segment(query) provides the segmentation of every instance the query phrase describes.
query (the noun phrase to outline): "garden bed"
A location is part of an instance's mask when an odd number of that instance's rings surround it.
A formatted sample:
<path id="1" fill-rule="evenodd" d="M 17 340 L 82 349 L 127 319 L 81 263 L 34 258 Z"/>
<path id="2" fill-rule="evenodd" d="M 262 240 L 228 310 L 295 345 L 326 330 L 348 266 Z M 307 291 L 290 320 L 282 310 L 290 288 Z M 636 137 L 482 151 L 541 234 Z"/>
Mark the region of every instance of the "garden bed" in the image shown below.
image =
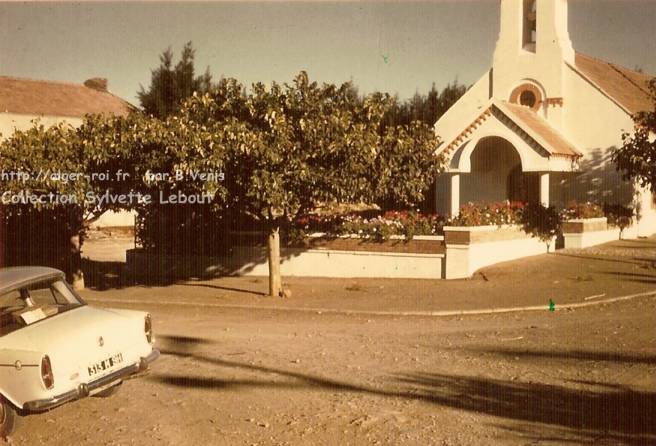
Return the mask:
<path id="1" fill-rule="evenodd" d="M 356 235 L 349 235 L 336 237 L 325 234 L 313 234 L 298 241 L 291 242 L 288 246 L 288 248 L 344 251 L 371 252 L 402 253 L 429 254 L 440 254 L 444 253 L 444 237 L 440 236 L 416 236 L 411 240 L 405 240 L 405 238 L 400 236 L 392 236 L 387 240 L 378 240 L 370 238 L 361 238 Z"/>

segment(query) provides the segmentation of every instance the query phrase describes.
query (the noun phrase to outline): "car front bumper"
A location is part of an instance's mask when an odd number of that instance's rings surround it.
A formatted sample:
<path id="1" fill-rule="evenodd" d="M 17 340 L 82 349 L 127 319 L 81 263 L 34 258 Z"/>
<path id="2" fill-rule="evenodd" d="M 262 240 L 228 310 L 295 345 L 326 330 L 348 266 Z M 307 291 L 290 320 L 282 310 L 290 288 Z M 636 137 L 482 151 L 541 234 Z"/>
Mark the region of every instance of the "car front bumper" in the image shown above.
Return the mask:
<path id="1" fill-rule="evenodd" d="M 159 350 L 153 349 L 149 355 L 141 358 L 139 362 L 120 369 L 89 383 L 81 383 L 77 388 L 53 397 L 47 399 L 35 400 L 27 402 L 23 405 L 24 410 L 31 412 L 43 412 L 68 402 L 83 398 L 87 396 L 95 390 L 105 387 L 111 387 L 112 384 L 117 384 L 122 380 L 132 375 L 146 370 L 150 364 L 160 356 Z"/>

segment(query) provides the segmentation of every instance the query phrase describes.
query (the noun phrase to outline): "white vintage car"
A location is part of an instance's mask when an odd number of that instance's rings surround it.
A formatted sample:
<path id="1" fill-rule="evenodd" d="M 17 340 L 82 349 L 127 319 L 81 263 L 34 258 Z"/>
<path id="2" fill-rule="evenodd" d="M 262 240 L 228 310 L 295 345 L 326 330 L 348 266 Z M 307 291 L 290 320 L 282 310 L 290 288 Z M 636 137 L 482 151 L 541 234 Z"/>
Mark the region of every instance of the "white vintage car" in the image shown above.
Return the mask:
<path id="1" fill-rule="evenodd" d="M 94 308 L 86 304 L 67 284 L 61 271 L 43 267 L 18 267 L 0 269 L 0 437 L 5 437 L 13 430 L 17 415 L 46 411 L 57 406 L 89 395 L 110 396 L 127 377 L 143 371 L 159 356 L 159 351 L 152 346 L 154 342 L 150 314 L 138 311 Z"/>

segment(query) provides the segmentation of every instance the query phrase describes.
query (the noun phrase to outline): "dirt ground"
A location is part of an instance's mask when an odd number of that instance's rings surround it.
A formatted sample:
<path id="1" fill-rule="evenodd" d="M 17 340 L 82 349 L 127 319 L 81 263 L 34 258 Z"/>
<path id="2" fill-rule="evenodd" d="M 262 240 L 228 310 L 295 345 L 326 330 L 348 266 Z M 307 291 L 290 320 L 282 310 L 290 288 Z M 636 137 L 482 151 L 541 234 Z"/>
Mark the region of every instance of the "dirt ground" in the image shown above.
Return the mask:
<path id="1" fill-rule="evenodd" d="M 260 295 L 266 288 L 266 279 L 234 278 L 182 283 L 165 287 L 135 287 L 82 293 L 92 304 L 148 310 L 153 314 L 158 345 L 163 354 L 147 376 L 125 382 L 120 391 L 109 399 L 88 398 L 44 414 L 25 417 L 11 441 L 15 444 L 150 445 L 214 444 L 221 445 L 561 445 L 565 444 L 638 445 L 656 444 L 656 295 L 572 310 L 560 308 L 558 302 L 594 300 L 656 289 L 656 239 L 637 242 L 616 242 L 603 247 L 536 257 L 489 268 L 472 280 L 455 282 L 297 279 L 288 280 L 293 292 L 291 299 L 273 300 Z M 430 317 L 326 313 L 316 308 L 350 308 L 364 311 L 431 310 L 453 308 L 487 308 L 512 305 L 546 304 L 550 297 L 556 302 L 556 310 L 470 316 Z"/>

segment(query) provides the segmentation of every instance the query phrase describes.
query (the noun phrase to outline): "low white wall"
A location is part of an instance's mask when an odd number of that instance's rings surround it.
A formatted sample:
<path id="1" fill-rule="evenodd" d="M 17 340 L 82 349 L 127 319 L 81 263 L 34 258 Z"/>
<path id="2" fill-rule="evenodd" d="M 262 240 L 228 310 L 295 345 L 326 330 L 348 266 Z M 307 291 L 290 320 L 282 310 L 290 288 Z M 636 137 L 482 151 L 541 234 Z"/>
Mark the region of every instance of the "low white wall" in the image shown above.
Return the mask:
<path id="1" fill-rule="evenodd" d="M 648 237 L 652 235 L 656 234 L 656 211 L 652 210 L 644 213 L 644 214 L 636 226 L 637 236 L 644 237 Z"/>
<path id="2" fill-rule="evenodd" d="M 320 250 L 284 249 L 281 264 L 281 275 L 288 276 L 324 277 L 349 278 L 405 278 L 438 279 L 443 277 L 444 254 L 423 254 L 385 253 L 354 251 Z M 269 274 L 267 260 L 249 263 L 247 259 L 258 258 L 256 250 L 244 248 L 236 251 L 232 261 L 238 264 L 244 263 L 237 273 L 241 275 L 256 276 L 265 276 Z"/>
<path id="3" fill-rule="evenodd" d="M 517 238 L 481 242 L 461 243 L 449 243 L 447 237 L 445 263 L 445 279 L 459 279 L 471 277 L 477 270 L 497 263 L 553 252 L 555 248 L 555 239 L 550 243 L 548 252 L 546 242 L 530 237 L 518 228 L 504 227 L 503 229 L 517 231 Z M 500 228 L 493 226 L 480 226 L 478 227 L 447 227 L 445 231 L 480 233 L 492 233 Z"/>
<path id="4" fill-rule="evenodd" d="M 483 243 L 470 245 L 470 260 L 468 272 L 469 276 L 473 275 L 478 269 L 498 263 L 543 254 L 554 251 L 555 242 L 552 241 L 547 252 L 547 243 L 536 238 L 526 238 L 528 239 L 509 240 Z"/>
<path id="5" fill-rule="evenodd" d="M 578 233 L 567 233 L 563 234 L 564 238 L 564 248 L 568 249 L 572 248 L 576 249 L 585 248 L 601 244 L 620 239 L 620 231 L 617 227 L 603 231 L 599 231 Z"/>
<path id="6" fill-rule="evenodd" d="M 595 246 L 613 241 L 635 239 L 642 235 L 639 230 L 639 225 L 634 221 L 633 225 L 625 229 L 621 232 L 619 228 L 615 227 L 612 227 L 604 231 L 595 231 L 579 233 L 564 233 L 564 249 L 580 249 Z"/>

